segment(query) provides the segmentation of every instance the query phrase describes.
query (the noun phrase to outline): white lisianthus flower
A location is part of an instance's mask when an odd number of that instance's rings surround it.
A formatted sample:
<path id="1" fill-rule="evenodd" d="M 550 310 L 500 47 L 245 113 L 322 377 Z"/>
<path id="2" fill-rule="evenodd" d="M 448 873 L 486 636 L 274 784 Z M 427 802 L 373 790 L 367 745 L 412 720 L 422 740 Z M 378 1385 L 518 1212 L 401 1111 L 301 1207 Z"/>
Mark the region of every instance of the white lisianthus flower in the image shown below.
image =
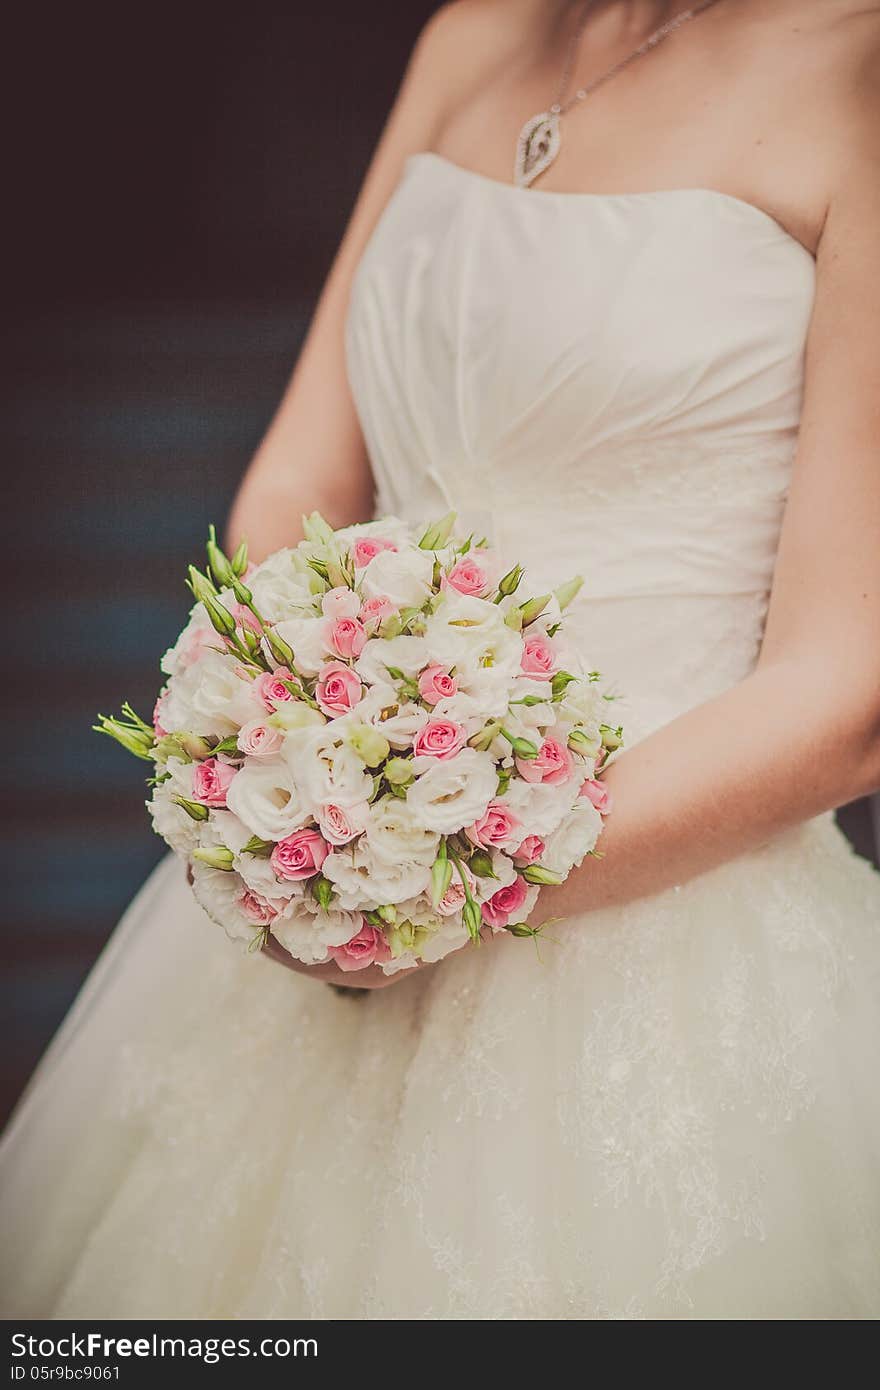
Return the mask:
<path id="1" fill-rule="evenodd" d="M 377 860 L 386 864 L 405 862 L 430 866 L 436 860 L 440 835 L 424 826 L 407 801 L 393 796 L 385 796 L 371 807 L 365 830 L 367 845 Z"/>
<path id="2" fill-rule="evenodd" d="M 319 729 L 302 731 L 288 736 L 281 754 L 296 780 L 303 802 L 311 809 L 330 804 L 343 808 L 355 806 L 369 800 L 373 790 L 373 779 L 359 756 L 346 740 L 353 724 L 348 718 L 342 717 L 328 723 Z"/>
<path id="3" fill-rule="evenodd" d="M 398 607 L 421 607 L 431 592 L 434 562 L 433 553 L 413 547 L 394 551 L 390 550 L 381 551 L 360 571 L 362 592 L 366 598 L 386 596 Z"/>
<path id="4" fill-rule="evenodd" d="M 420 637 L 403 634 L 390 639 L 372 638 L 368 640 L 355 664 L 355 669 L 366 684 L 373 685 L 385 685 L 392 679 L 387 668 L 392 667 L 402 671 L 405 676 L 415 679 L 429 662 L 424 641 Z"/>
<path id="5" fill-rule="evenodd" d="M 246 890 L 245 884 L 234 871 L 218 870 L 203 864 L 196 860 L 191 865 L 193 880 L 192 887 L 194 896 L 208 917 L 223 929 L 230 938 L 249 945 L 254 939 L 256 928 L 241 909 L 240 902 Z"/>
<path id="6" fill-rule="evenodd" d="M 246 763 L 233 780 L 227 793 L 227 806 L 244 824 L 252 834 L 266 840 L 277 842 L 306 824 L 310 817 L 310 805 L 304 801 L 289 764 L 282 756 L 271 759 Z"/>
<path id="7" fill-rule="evenodd" d="M 289 618 L 276 624 L 274 630 L 294 651 L 294 663 L 298 671 L 305 676 L 316 676 L 325 663 L 336 658 L 329 646 L 329 627 L 323 615 L 317 617 L 304 616 Z M 267 655 L 271 655 L 264 640 L 263 645 Z"/>
<path id="8" fill-rule="evenodd" d="M 470 939 L 469 934 L 459 919 L 453 918 L 442 918 L 437 927 L 421 945 L 418 958 L 425 963 L 434 963 L 467 945 Z"/>
<path id="9" fill-rule="evenodd" d="M 162 716 L 165 728 L 170 732 L 191 732 L 222 737 L 237 733 L 241 726 L 266 713 L 256 694 L 253 683 L 234 660 L 224 653 L 206 648 L 197 662 L 173 678 L 162 701 Z"/>
<path id="10" fill-rule="evenodd" d="M 274 919 L 270 926 L 271 933 L 294 958 L 306 964 L 325 963 L 329 958 L 329 947 L 346 944 L 361 929 L 362 921 L 360 912 L 346 912 L 334 906 L 324 910 L 310 896 L 294 902 Z"/>
<path id="11" fill-rule="evenodd" d="M 426 829 L 443 834 L 452 833 L 471 824 L 484 814 L 497 789 L 497 772 L 492 757 L 467 747 L 447 761 L 424 757 L 412 760 L 417 778 L 407 791 L 407 803 L 413 815 Z"/>
<path id="12" fill-rule="evenodd" d="M 336 533 L 337 540 L 341 549 L 346 549 L 353 545 L 355 541 L 362 537 L 377 536 L 401 547 L 412 545 L 412 528 L 410 524 L 393 515 L 388 515 L 365 523 L 358 523 L 339 529 Z"/>
<path id="13" fill-rule="evenodd" d="M 307 885 L 303 882 L 277 879 L 268 857 L 243 852 L 243 848 L 253 836 L 253 832 L 237 816 L 227 809 L 212 812 L 210 820 L 201 826 L 200 844 L 204 846 L 215 844 L 224 846 L 234 852 L 233 867 L 248 888 L 270 902 L 281 903 L 303 895 Z"/>
<path id="14" fill-rule="evenodd" d="M 358 720 L 373 726 L 384 736 L 394 750 L 404 750 L 411 747 L 416 735 L 428 720 L 430 716 L 427 710 L 414 701 L 401 700 L 393 685 L 380 682 L 367 688 L 367 692 L 354 711 Z"/>
<path id="15" fill-rule="evenodd" d="M 246 582 L 253 595 L 255 606 L 271 624 L 298 614 L 301 609 L 303 616 L 315 611 L 315 599 L 310 590 L 309 577 L 296 568 L 292 549 L 284 549 L 272 555 L 258 566 L 249 576 Z"/>
<path id="16" fill-rule="evenodd" d="M 362 837 L 352 845 L 335 850 L 323 861 L 322 874 L 333 883 L 340 908 L 345 910 L 374 909 L 380 906 L 397 903 L 427 891 L 430 883 L 430 868 L 424 864 L 405 862 L 389 863 L 377 857 Z"/>
<path id="17" fill-rule="evenodd" d="M 602 830 L 602 817 L 586 796 L 578 798 L 574 806 L 546 842 L 546 849 L 541 861 L 542 865 L 558 873 L 567 874 L 572 867 L 580 864 L 587 853 L 595 847 Z"/>
<path id="18" fill-rule="evenodd" d="M 507 679 L 515 675 L 521 664 L 523 645 L 521 636 L 506 625 L 500 607 L 483 599 L 447 590 L 436 612 L 426 619 L 425 645 L 432 662 L 469 671 L 482 667 L 502 674 Z M 469 689 L 467 678 L 463 676 L 460 685 Z"/>
<path id="19" fill-rule="evenodd" d="M 523 822 L 529 833 L 545 838 L 556 830 L 574 803 L 578 789 L 572 781 L 558 785 L 542 783 L 532 784 L 515 775 L 501 799 Z"/>
<path id="20" fill-rule="evenodd" d="M 147 808 L 151 816 L 154 829 L 176 853 L 186 855 L 200 843 L 200 823 L 193 820 L 173 799 L 177 795 L 192 801 L 192 764 L 176 758 L 168 758 L 163 770 L 170 775 L 154 788 Z"/>
<path id="21" fill-rule="evenodd" d="M 189 620 L 175 643 L 163 656 L 161 662 L 161 671 L 172 677 L 176 677 L 195 663 L 205 648 L 211 645 L 216 645 L 219 639 L 213 628 L 203 604 L 199 602 L 195 604 L 191 610 Z"/>
<path id="22" fill-rule="evenodd" d="M 512 709 L 525 737 L 530 737 L 534 731 L 554 724 L 557 718 L 556 709 L 550 698 L 552 693 L 549 682 L 532 679 L 523 675 L 517 682 L 511 699 L 515 702 L 531 697 L 539 699 L 542 703 L 535 705 L 513 703 Z M 541 738 L 535 740 L 540 744 Z"/>

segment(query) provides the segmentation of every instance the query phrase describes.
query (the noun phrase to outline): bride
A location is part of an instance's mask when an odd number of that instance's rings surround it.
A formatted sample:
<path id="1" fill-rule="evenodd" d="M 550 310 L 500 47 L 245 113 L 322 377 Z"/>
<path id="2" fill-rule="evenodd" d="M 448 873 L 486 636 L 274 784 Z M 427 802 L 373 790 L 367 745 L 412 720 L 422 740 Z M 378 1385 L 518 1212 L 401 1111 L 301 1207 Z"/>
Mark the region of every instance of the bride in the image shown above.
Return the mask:
<path id="1" fill-rule="evenodd" d="M 326 286 L 288 393 L 242 486 L 230 525 L 260 556 L 295 540 L 298 515 L 318 507 L 336 526 L 386 512 L 414 520 L 450 509 L 527 567 L 532 590 L 580 569 L 587 595 L 568 623 L 619 690 L 629 745 L 606 777 L 615 801 L 602 847 L 536 914 L 565 914 L 540 956 L 509 938 L 390 979 L 239 955 L 193 903 L 179 860 L 164 861 L 133 904 L 36 1074 L 1 1150 L 5 1317 L 562 1319 L 860 1319 L 880 1316 L 880 1113 L 873 1068 L 880 1044 L 880 877 L 849 850 L 831 809 L 880 785 L 880 288 L 875 265 L 880 216 L 880 8 L 863 0 L 711 0 L 684 14 L 660 0 L 459 0 L 440 9 L 421 35 Z"/>

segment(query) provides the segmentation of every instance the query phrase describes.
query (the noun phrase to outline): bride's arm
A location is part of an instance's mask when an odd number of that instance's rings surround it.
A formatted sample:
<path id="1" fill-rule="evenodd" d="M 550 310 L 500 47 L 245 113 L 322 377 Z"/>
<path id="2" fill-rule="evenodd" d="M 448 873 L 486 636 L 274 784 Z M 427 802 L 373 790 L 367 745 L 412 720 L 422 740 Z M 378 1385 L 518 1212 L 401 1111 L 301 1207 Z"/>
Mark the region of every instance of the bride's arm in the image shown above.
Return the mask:
<path id="1" fill-rule="evenodd" d="M 853 162 L 829 204 L 817 260 L 817 294 L 808 344 L 802 429 L 775 573 L 765 639 L 756 671 L 735 688 L 686 714 L 620 756 L 605 774 L 615 802 L 600 845 L 604 859 L 590 858 L 563 886 L 543 895 L 532 918 L 627 901 L 675 885 L 763 843 L 783 829 L 880 787 L 880 278 L 877 273 L 880 212 L 880 107 L 874 106 L 869 152 L 852 141 Z"/>
<path id="2" fill-rule="evenodd" d="M 258 561 L 276 549 L 301 539 L 301 515 L 319 509 L 334 527 L 368 519 L 373 510 L 373 486 L 366 449 L 347 379 L 344 346 L 344 325 L 352 278 L 368 238 L 399 179 L 408 154 L 429 148 L 447 113 L 463 101 L 485 66 L 485 52 L 498 47 L 497 22 L 480 4 L 459 2 L 440 6 L 420 34 L 324 286 L 287 391 L 240 487 L 228 524 L 227 539 L 232 549 L 247 536 L 251 558 Z"/>

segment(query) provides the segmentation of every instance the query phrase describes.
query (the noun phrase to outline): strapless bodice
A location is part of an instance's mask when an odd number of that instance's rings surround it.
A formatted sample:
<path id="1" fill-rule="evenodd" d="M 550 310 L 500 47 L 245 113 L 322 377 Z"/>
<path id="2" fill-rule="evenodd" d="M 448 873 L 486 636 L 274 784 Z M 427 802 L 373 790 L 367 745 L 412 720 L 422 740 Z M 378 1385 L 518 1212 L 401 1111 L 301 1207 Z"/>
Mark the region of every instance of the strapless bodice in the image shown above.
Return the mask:
<path id="1" fill-rule="evenodd" d="M 416 520 L 455 508 L 463 520 L 526 565 L 532 592 L 579 572 L 587 581 L 570 623 L 591 663 L 599 664 L 634 703 L 635 732 L 643 732 L 735 682 L 751 668 L 759 646 L 801 410 L 804 350 L 815 286 L 814 258 L 771 217 L 748 202 L 702 188 L 616 196 L 526 191 L 460 168 L 438 155 L 412 156 L 368 243 L 355 275 L 345 330 L 349 378 L 376 478 L 377 510 Z"/>

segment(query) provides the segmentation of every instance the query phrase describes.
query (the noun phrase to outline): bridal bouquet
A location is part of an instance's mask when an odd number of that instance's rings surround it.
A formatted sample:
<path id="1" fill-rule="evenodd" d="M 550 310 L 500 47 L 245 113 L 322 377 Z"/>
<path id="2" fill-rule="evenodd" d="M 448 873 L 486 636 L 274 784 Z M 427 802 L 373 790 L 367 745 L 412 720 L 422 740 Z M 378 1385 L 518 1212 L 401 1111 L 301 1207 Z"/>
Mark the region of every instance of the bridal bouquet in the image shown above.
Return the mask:
<path id="1" fill-rule="evenodd" d="M 596 844 L 609 795 L 596 774 L 622 734 L 603 722 L 597 672 L 586 673 L 562 636 L 562 611 L 581 586 L 577 578 L 551 594 L 521 598 L 522 567 L 504 568 L 486 542 L 454 536 L 455 516 L 418 530 L 393 517 L 334 531 L 315 513 L 304 521 L 305 540 L 251 567 L 243 544 L 230 560 L 210 535 L 206 573 L 190 567 L 189 584 L 196 601 L 189 622 L 161 664 L 168 678 L 149 725 L 126 704 L 120 718 L 100 717 L 96 728 L 155 766 L 149 808 L 155 829 L 189 865 L 195 898 L 228 934 L 259 950 L 270 933 L 299 961 L 312 964 L 333 960 L 345 971 L 378 963 L 386 974 L 443 957 L 487 929 L 534 937 L 527 920 L 541 886 L 559 884 Z"/>

